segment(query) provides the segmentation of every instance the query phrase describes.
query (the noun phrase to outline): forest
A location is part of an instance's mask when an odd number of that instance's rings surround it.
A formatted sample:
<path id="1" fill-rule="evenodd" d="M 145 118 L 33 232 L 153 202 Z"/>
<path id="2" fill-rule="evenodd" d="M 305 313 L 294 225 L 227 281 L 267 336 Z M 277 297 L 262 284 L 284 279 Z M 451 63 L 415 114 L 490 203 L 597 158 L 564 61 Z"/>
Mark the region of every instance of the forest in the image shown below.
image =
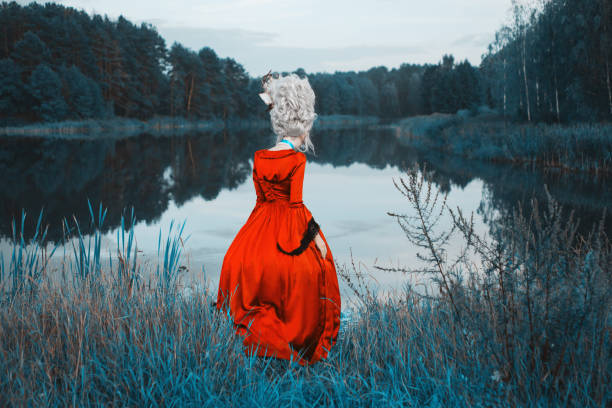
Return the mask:
<path id="1" fill-rule="evenodd" d="M 266 118 L 257 95 L 260 90 L 260 78 L 252 77 L 233 57 L 221 58 L 212 48 L 205 46 L 196 52 L 176 42 L 168 47 L 153 25 L 146 23 L 137 26 L 121 16 L 115 21 L 54 3 L 22 5 L 4 2 L 0 6 L 0 110 L 0 126 L 16 126 L 39 122 L 91 119 L 133 118 L 143 120 L 161 116 L 194 119 Z M 500 28 L 484 53 L 479 68 L 472 65 L 466 60 L 457 62 L 452 54 L 445 54 L 438 64 L 403 64 L 397 68 L 381 66 L 358 72 L 307 73 L 301 68 L 293 72 L 309 78 L 317 96 L 317 112 L 322 115 L 343 114 L 399 118 L 435 113 L 455 113 L 460 110 L 476 111 L 481 105 L 494 109 L 507 120 L 558 123 L 608 121 L 612 116 L 612 94 L 610 72 L 612 5 L 607 0 L 550 0 L 527 6 L 514 0 L 508 23 Z"/>
<path id="2" fill-rule="evenodd" d="M 176 42 L 169 46 L 154 25 L 98 15 L 53 3 L 0 2 L 0 311 L 0 406 L 223 406 L 612 407 L 612 314 L 612 220 L 607 213 L 612 197 L 608 175 L 612 174 L 611 0 L 510 0 L 508 20 L 494 33 L 478 67 L 447 52 L 434 64 L 405 63 L 395 68 L 376 66 L 364 71 L 310 73 L 298 68 L 295 73 L 309 78 L 317 96 L 318 121 L 312 138 L 318 152 L 308 159 L 313 189 L 319 190 L 318 222 L 333 241 L 338 276 L 349 293 L 343 296 L 340 332 L 326 361 L 306 367 L 280 359 L 246 356 L 231 315 L 212 307 L 217 295 L 208 256 L 220 263 L 238 222 L 248 214 L 253 152 L 273 140 L 260 97 L 260 79 L 247 72 L 237 56 L 223 57 L 204 43 L 197 52 Z M 368 252 L 352 251 L 360 233 L 366 245 L 384 248 L 371 266 L 366 263 Z M 415 252 L 417 262 L 400 265 L 400 252 Z M 390 282 L 394 291 L 379 291 L 378 280 Z M 388 182 L 389 196 L 370 187 Z M 380 229 L 388 216 L 398 231 Z M 351 257 L 339 255 L 345 243 Z M 50 129 L 69 129 L 47 137 Z M 391 241 L 406 245 L 395 251 Z"/>

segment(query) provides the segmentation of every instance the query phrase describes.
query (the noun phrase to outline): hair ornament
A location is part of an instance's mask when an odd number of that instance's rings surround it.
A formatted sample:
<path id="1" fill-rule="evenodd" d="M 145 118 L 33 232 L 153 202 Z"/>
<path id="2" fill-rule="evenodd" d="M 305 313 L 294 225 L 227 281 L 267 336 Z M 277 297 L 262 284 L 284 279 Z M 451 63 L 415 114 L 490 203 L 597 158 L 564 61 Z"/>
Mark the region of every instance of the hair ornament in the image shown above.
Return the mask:
<path id="1" fill-rule="evenodd" d="M 266 112 L 270 111 L 273 107 L 273 102 L 269 94 L 266 90 L 269 80 L 274 77 L 274 78 L 278 78 L 278 74 L 272 74 L 271 70 L 261 78 L 261 85 L 265 92 L 259 93 L 259 97 L 268 105 Z"/>

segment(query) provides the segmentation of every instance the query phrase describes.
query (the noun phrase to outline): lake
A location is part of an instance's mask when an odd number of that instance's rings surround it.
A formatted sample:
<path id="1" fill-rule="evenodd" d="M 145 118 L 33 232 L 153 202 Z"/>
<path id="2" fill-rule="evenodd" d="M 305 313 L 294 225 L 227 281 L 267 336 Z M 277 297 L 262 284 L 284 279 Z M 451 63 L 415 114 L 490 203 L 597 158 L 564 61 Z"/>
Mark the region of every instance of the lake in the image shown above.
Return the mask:
<path id="1" fill-rule="evenodd" d="M 196 132 L 166 137 L 143 134 L 137 137 L 121 138 L 114 135 L 94 140 L 23 138 L 4 138 L 0 140 L 0 165 L 2 176 L 0 183 L 0 236 L 5 259 L 11 232 L 11 220 L 27 210 L 26 237 L 32 232 L 40 209 L 44 208 L 43 225 L 48 225 L 48 242 L 61 242 L 63 217 L 73 226 L 72 215 L 78 220 L 83 233 L 90 233 L 88 199 L 96 209 L 100 202 L 108 211 L 104 229 L 103 253 L 115 252 L 121 215 L 127 215 L 133 205 L 137 221 L 133 235 L 144 259 L 156 257 L 159 229 L 166 235 L 171 222 L 186 222 L 183 236 L 188 238 L 185 243 L 182 263 L 187 269 L 185 281 L 203 282 L 205 278 L 209 285 L 216 288 L 224 254 L 256 203 L 251 176 L 254 151 L 273 145 L 273 135 L 268 129 L 229 129 L 212 132 Z M 487 233 L 501 215 L 508 212 L 519 202 L 526 206 L 532 196 L 544 203 L 546 184 L 553 197 L 582 220 L 581 231 L 586 231 L 600 216 L 612 197 L 609 180 L 587 174 L 569 174 L 468 160 L 439 153 L 416 151 L 392 129 L 378 126 L 363 126 L 345 129 L 314 130 L 313 136 L 317 156 L 309 155 L 304 182 L 303 199 L 324 231 L 336 262 L 340 265 L 354 264 L 370 275 L 382 290 L 398 288 L 408 280 L 407 276 L 379 271 L 372 266 L 413 266 L 417 264 L 416 252 L 395 220 L 386 212 L 409 213 L 411 209 L 408 202 L 394 186 L 406 169 L 417 163 L 433 172 L 431 178 L 439 188 L 448 193 L 448 205 L 475 213 L 477 233 Z M 451 243 L 450 254 L 458 251 L 462 242 L 458 237 Z M 609 216 L 604 227 L 610 233 L 612 226 Z M 425 283 L 412 279 L 413 284 Z"/>

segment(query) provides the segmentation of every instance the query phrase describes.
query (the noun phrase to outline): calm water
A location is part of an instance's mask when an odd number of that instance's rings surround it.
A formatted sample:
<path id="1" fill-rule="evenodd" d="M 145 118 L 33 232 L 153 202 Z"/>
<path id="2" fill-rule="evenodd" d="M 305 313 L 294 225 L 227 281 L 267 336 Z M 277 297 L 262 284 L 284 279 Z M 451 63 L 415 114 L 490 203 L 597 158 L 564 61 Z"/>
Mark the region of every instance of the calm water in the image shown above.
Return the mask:
<path id="1" fill-rule="evenodd" d="M 238 230 L 244 224 L 255 204 L 255 194 L 251 178 L 253 151 L 271 146 L 272 137 L 269 131 L 227 131 L 166 137 L 154 137 L 146 134 L 128 139 L 111 138 L 93 141 L 22 139 L 0 139 L 0 235 L 4 252 L 11 233 L 11 219 L 19 216 L 23 207 L 28 213 L 27 231 L 32 231 L 39 212 L 44 207 L 44 224 L 49 226 L 48 236 L 51 241 L 60 240 L 62 235 L 61 219 L 74 216 L 80 221 L 82 230 L 90 231 L 87 198 L 96 207 L 101 202 L 108 210 L 104 245 L 106 253 L 116 248 L 116 234 L 121 215 L 133 206 L 138 221 L 134 231 L 138 248 L 151 257 L 156 253 L 159 230 L 166 233 L 172 220 L 179 222 L 186 221 L 184 262 L 190 278 L 200 282 L 206 277 L 211 285 L 216 285 L 224 254 Z M 410 266 L 416 263 L 415 252 L 388 211 L 403 213 L 410 212 L 408 202 L 394 187 L 393 180 L 402 176 L 404 170 L 417 162 L 433 171 L 435 184 L 449 193 L 448 201 L 451 206 L 475 212 L 478 232 L 487 232 L 499 214 L 508 211 L 518 202 L 526 203 L 534 195 L 543 201 L 545 183 L 555 198 L 568 208 L 575 210 L 585 228 L 599 218 L 604 208 L 612 199 L 609 180 L 586 175 L 561 175 L 503 165 L 496 165 L 445 156 L 438 153 L 419 153 L 404 145 L 392 131 L 372 127 L 318 132 L 312 137 L 318 149 L 316 157 L 308 156 L 303 194 L 304 200 L 325 233 L 336 261 L 341 265 L 351 263 L 351 255 L 357 267 L 369 272 L 382 289 L 400 286 L 407 278 L 401 275 L 379 272 L 372 266 Z M 461 243 L 457 240 L 450 249 L 456 251 Z M 612 231 L 609 218 L 606 229 Z"/>

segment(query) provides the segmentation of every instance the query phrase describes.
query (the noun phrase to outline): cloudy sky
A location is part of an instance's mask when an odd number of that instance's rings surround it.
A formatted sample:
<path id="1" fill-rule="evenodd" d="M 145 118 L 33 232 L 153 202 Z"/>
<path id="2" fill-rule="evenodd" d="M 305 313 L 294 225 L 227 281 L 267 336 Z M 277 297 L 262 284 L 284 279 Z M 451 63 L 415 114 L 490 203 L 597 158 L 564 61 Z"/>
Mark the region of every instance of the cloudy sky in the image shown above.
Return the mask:
<path id="1" fill-rule="evenodd" d="M 196 51 L 205 46 L 210 46 L 222 57 L 232 57 L 242 64 L 251 75 L 258 76 L 271 69 L 275 71 L 292 71 L 301 66 L 308 72 L 361 70 L 380 65 L 392 68 L 404 63 L 437 63 L 444 53 L 452 53 L 457 61 L 466 59 L 477 66 L 495 32 L 507 18 L 511 0 L 317 0 L 307 1 L 285 0 L 176 0 L 172 1 L 148 0 L 57 0 L 55 2 L 116 19 L 120 14 L 135 23 L 147 22 L 155 25 L 170 47 L 175 40 Z M 24 5 L 30 1 L 19 1 Z"/>

